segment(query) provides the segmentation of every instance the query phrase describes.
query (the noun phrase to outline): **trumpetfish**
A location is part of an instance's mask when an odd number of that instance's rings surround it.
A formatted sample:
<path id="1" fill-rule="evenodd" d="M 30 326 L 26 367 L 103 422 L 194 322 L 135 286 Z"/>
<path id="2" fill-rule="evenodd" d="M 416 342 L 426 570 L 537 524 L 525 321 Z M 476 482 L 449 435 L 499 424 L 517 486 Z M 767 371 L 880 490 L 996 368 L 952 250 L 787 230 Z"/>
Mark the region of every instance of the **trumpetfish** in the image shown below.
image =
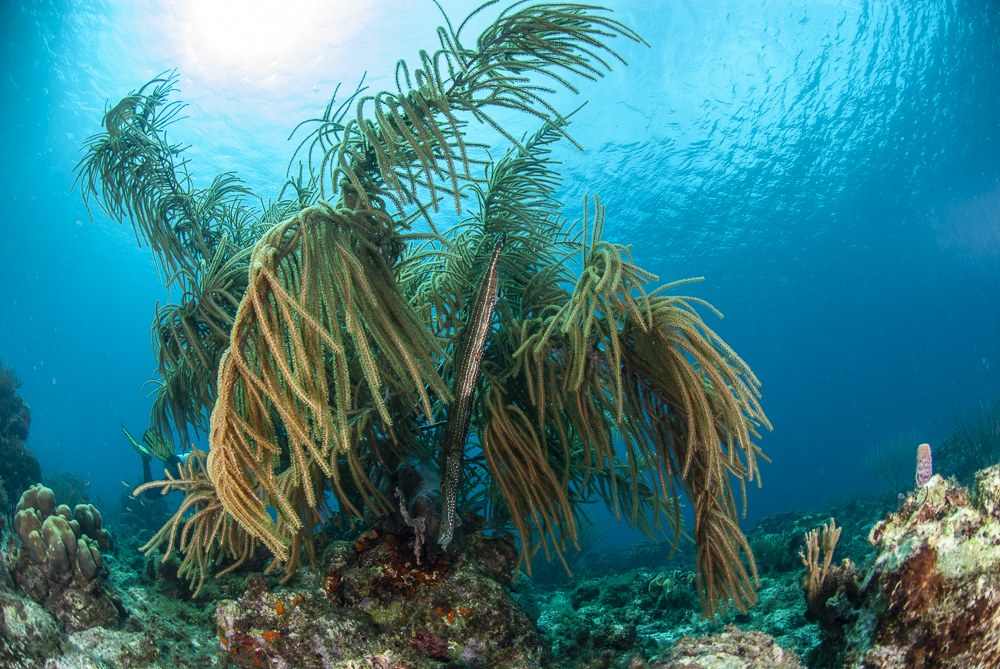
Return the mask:
<path id="1" fill-rule="evenodd" d="M 442 480 L 442 513 L 438 542 L 442 548 L 446 548 L 452 540 L 458 522 L 456 507 L 461 483 L 464 464 L 464 453 L 471 417 L 473 396 L 480 372 L 482 358 L 491 327 L 492 318 L 497 298 L 498 280 L 498 261 L 507 236 L 504 232 L 494 247 L 490 261 L 478 285 L 456 363 L 452 392 L 453 399 L 448 411 L 443 450 L 444 456 L 444 476 Z"/>

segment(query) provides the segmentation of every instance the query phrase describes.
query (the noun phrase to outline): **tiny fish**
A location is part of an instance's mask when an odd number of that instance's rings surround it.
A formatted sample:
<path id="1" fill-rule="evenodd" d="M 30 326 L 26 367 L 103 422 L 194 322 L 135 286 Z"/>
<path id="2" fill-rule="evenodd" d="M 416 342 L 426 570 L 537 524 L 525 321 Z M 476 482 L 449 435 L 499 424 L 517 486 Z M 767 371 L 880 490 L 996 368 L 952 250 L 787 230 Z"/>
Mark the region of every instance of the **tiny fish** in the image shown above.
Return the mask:
<path id="1" fill-rule="evenodd" d="M 89 486 L 90 483 L 89 480 L 84 480 L 83 485 L 85 486 Z"/>
<path id="2" fill-rule="evenodd" d="M 95 495 L 93 499 L 95 500 L 93 501 L 99 502 L 101 501 L 99 497 L 100 496 Z"/>
<path id="3" fill-rule="evenodd" d="M 121 482 L 124 486 L 128 488 L 132 488 L 132 485 L 127 482 L 128 481 L 122 480 L 121 481 Z"/>

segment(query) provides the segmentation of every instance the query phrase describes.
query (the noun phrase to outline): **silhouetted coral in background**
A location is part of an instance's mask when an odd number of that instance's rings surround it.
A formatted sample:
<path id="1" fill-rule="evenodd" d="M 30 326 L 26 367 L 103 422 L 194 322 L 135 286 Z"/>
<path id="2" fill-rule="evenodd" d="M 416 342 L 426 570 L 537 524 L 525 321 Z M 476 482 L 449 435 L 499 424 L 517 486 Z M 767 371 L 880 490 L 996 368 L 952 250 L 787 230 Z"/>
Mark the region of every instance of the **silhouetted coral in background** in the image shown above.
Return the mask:
<path id="1" fill-rule="evenodd" d="M 41 478 L 41 483 L 52 490 L 57 504 L 64 504 L 74 509 L 78 504 L 90 502 L 89 493 L 90 482 L 77 472 L 61 471 Z"/>
<path id="2" fill-rule="evenodd" d="M 22 383 L 13 368 L 6 366 L 0 357 L 0 488 L 6 491 L 6 500 L 0 499 L 5 508 L 19 498 L 21 493 L 41 478 L 40 467 L 35 457 L 24 445 L 28 437 L 31 420 L 30 406 L 16 393 Z"/>

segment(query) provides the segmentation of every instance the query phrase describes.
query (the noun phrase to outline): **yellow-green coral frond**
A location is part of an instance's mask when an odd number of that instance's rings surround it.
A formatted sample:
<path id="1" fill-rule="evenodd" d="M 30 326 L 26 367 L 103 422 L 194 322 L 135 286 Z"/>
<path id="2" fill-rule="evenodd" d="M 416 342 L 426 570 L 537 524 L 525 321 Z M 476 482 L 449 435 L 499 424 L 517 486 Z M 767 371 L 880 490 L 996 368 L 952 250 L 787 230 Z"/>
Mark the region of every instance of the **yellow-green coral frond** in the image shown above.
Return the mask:
<path id="1" fill-rule="evenodd" d="M 326 189 L 327 175 L 333 191 L 345 186 L 355 191 L 365 206 L 374 206 L 370 196 L 390 198 L 400 209 L 409 206 L 437 210 L 438 190 L 454 199 L 457 211 L 461 211 L 461 182 L 472 180 L 471 166 L 481 161 L 472 157 L 471 149 L 484 148 L 466 140 L 464 114 L 500 132 L 523 152 L 523 146 L 491 116 L 496 108 L 510 109 L 531 115 L 560 128 L 566 121 L 545 99 L 554 91 L 531 80 L 537 74 L 575 92 L 566 75 L 573 74 L 593 79 L 610 69 L 609 56 L 624 62 L 608 44 L 616 36 L 640 42 L 637 33 L 605 15 L 600 7 L 560 3 L 507 8 L 480 36 L 474 48 L 462 46 L 460 29 L 438 28 L 440 48 L 433 52 L 420 51 L 420 66 L 412 70 L 405 61 L 398 61 L 396 72 L 396 90 L 363 95 L 361 86 L 347 103 L 356 106 L 351 119 L 343 105 L 335 113 L 331 103 L 313 134 L 308 153 L 310 160 L 318 145 L 327 147 L 320 164 L 321 188 Z M 473 12 L 473 16 L 492 3 L 488 3 Z"/>
<path id="2" fill-rule="evenodd" d="M 337 454 L 353 452 L 359 434 L 350 423 L 360 412 L 375 411 L 385 432 L 392 434 L 392 419 L 386 402 L 390 394 L 409 407 L 419 404 L 428 418 L 433 415 L 429 393 L 448 398 L 448 391 L 434 366 L 442 353 L 433 337 L 400 292 L 383 246 L 392 241 L 392 219 L 382 211 L 338 209 L 323 204 L 306 209 L 267 233 L 253 250 L 247 294 L 236 316 L 229 349 L 220 366 L 218 402 L 212 416 L 211 449 L 208 468 L 224 506 L 282 561 L 288 559 L 290 542 L 304 522 L 278 484 L 274 464 L 284 453 L 297 477 L 302 500 L 312 508 L 320 503 L 310 462 L 319 467 L 329 479 L 335 476 Z M 269 503 L 278 511 L 279 523 L 295 530 L 280 531 L 265 509 Z"/>
<path id="3" fill-rule="evenodd" d="M 167 523 L 139 550 L 151 556 L 166 541 L 168 543 L 162 559 L 165 563 L 171 556 L 175 547 L 184 555 L 177 573 L 179 577 L 186 578 L 195 590 L 193 596 L 197 598 L 209 570 L 217 566 L 226 558 L 233 559 L 233 563 L 217 573 L 216 578 L 237 567 L 254 553 L 259 542 L 226 512 L 207 473 L 205 452 L 195 448 L 188 456 L 180 471 L 180 478 L 175 479 L 170 477 L 163 481 L 156 481 L 137 487 L 132 494 L 137 497 L 152 489 L 158 489 L 164 494 L 177 490 L 184 492 L 185 496 L 178 509 Z"/>
<path id="4" fill-rule="evenodd" d="M 682 487 L 695 504 L 694 536 L 698 545 L 698 575 L 705 614 L 711 616 L 731 598 L 741 611 L 756 601 L 750 578 L 737 552 L 747 542 L 738 526 L 738 513 L 732 497 L 730 477 L 736 478 L 742 490 L 746 482 L 758 477 L 757 456 L 763 457 L 752 440 L 759 426 L 771 427 L 758 404 L 758 382 L 747 367 L 701 320 L 685 298 L 658 295 L 651 298 L 652 327 L 629 321 L 623 333 L 623 357 L 621 364 L 625 402 L 623 428 L 655 458 L 656 467 L 650 469 L 662 488 Z M 750 555 L 751 572 L 755 583 L 757 574 Z"/>
<path id="5" fill-rule="evenodd" d="M 565 483 L 551 465 L 528 415 L 507 400 L 502 390 L 491 385 L 483 402 L 482 449 L 489 468 L 491 484 L 499 489 L 522 543 L 521 558 L 529 572 L 531 559 L 539 549 L 543 549 L 549 560 L 553 553 L 561 559 L 568 541 L 575 545 L 577 541 L 576 523 Z"/>
<path id="6" fill-rule="evenodd" d="M 732 557 L 744 540 L 737 523 L 738 515 L 732 500 L 730 477 L 737 479 L 742 492 L 747 481 L 759 480 L 757 428 L 770 426 L 759 404 L 759 382 L 746 365 L 703 321 L 692 305 L 711 306 L 697 299 L 666 295 L 664 287 L 648 293 L 644 287 L 656 277 L 634 265 L 628 247 L 601 240 L 606 212 L 598 200 L 592 222 L 585 213 L 581 235 L 576 241 L 581 268 L 572 288 L 561 301 L 551 301 L 537 316 L 522 321 L 516 350 L 517 368 L 546 441 L 554 439 L 583 491 L 590 489 L 592 477 L 612 512 L 650 534 L 659 530 L 661 517 L 669 520 L 677 537 L 678 500 L 682 490 L 692 499 L 707 493 L 700 506 L 712 512 L 696 514 L 695 536 L 718 543 L 699 563 L 706 615 L 714 612 L 722 586 L 743 605 L 750 601 L 746 571 L 736 566 L 723 568 L 719 560 Z M 624 441 L 625 463 L 620 462 L 608 434 L 618 432 Z M 639 511 L 653 510 L 650 522 Z"/>

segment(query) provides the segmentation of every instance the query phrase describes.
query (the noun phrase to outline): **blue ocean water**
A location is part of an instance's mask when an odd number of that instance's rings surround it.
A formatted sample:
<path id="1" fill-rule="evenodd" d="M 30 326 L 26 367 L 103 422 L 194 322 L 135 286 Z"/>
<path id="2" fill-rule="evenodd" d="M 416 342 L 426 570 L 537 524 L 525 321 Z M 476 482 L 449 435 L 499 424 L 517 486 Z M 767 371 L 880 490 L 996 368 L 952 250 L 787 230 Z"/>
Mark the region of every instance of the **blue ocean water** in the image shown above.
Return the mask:
<path id="1" fill-rule="evenodd" d="M 572 134 L 585 150 L 562 147 L 566 215 L 579 217 L 584 196 L 598 194 L 609 209 L 605 238 L 633 245 L 635 261 L 667 280 L 705 276 L 683 291 L 714 303 L 726 319 L 703 313 L 708 323 L 743 357 L 762 381 L 763 405 L 775 428 L 761 442 L 773 464 L 762 466 L 763 489 L 750 491 L 748 526 L 763 513 L 825 505 L 828 495 L 881 490 L 859 464 L 865 448 L 890 430 L 915 429 L 933 445 L 941 440 L 948 418 L 1000 389 L 1000 17 L 995 0 L 797 3 L 706 1 L 611 2 L 616 18 L 637 30 L 650 46 L 621 44 L 622 64 L 600 81 L 579 81 L 580 96 L 558 93 L 553 104 L 565 111 L 589 101 L 573 118 Z M 320 113 L 338 82 L 351 89 L 365 72 L 372 88 L 389 87 L 395 61 L 432 47 L 439 14 L 431 2 L 190 2 L 5 2 L 0 15 L 0 151 L 0 254 L 0 356 L 20 374 L 33 419 L 28 445 L 46 473 L 80 471 L 91 483 L 91 493 L 114 505 L 124 479 L 135 480 L 140 462 L 119 431 L 120 422 L 139 435 L 147 424 L 150 401 L 140 390 L 156 367 L 148 333 L 156 302 L 169 299 L 147 248 L 138 247 L 134 233 L 95 208 L 92 219 L 72 185 L 83 139 L 99 129 L 104 108 L 162 71 L 177 69 L 186 118 L 171 130 L 171 138 L 191 145 L 192 170 L 202 186 L 217 172 L 233 169 L 263 198 L 276 197 L 295 143 L 286 141 L 293 126 Z M 451 16 L 465 15 L 472 3 L 443 2 Z"/>

